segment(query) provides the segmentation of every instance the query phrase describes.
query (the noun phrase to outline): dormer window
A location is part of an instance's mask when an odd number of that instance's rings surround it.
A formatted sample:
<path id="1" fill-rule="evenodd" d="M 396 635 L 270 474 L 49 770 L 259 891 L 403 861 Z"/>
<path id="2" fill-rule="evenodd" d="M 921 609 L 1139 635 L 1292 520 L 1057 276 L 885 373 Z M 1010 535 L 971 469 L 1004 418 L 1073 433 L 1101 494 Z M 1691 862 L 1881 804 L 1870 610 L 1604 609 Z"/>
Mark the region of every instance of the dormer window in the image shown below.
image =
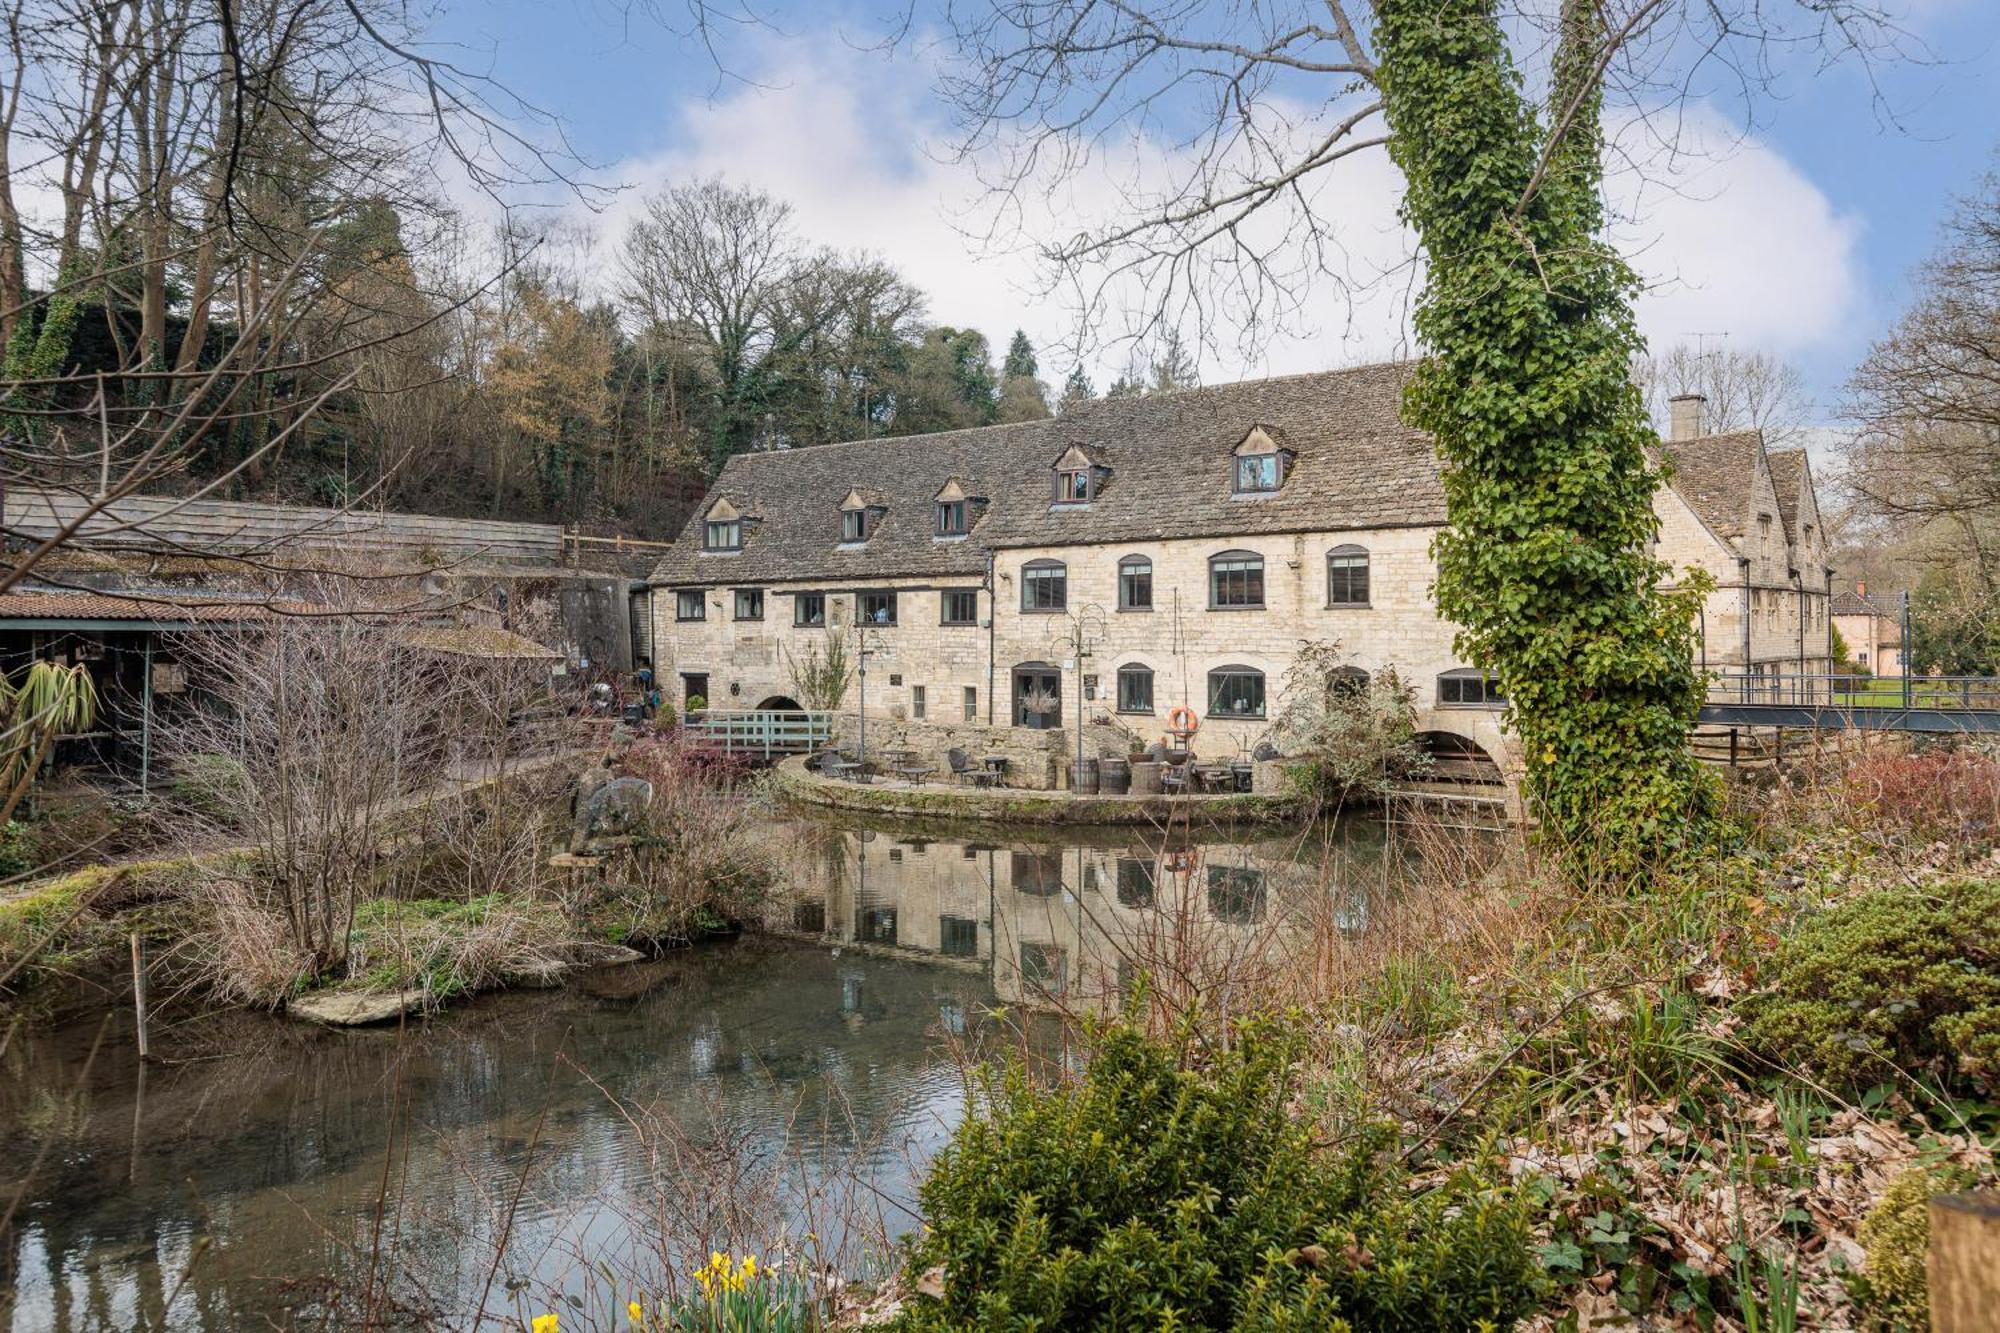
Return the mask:
<path id="1" fill-rule="evenodd" d="M 938 537 L 961 537 L 968 533 L 970 524 L 969 501 L 964 488 L 953 478 L 935 496 L 935 532 Z"/>
<path id="2" fill-rule="evenodd" d="M 870 515 L 870 499 L 858 490 L 851 490 L 840 504 L 841 525 L 840 540 L 842 544 L 862 543 L 867 540 L 874 525 Z"/>
<path id="3" fill-rule="evenodd" d="M 1099 487 L 1098 462 L 1082 445 L 1071 445 L 1054 464 L 1054 504 L 1080 505 L 1091 503 Z"/>
<path id="4" fill-rule="evenodd" d="M 720 500 L 711 509 L 706 517 L 704 525 L 704 549 L 710 551 L 734 551 L 742 548 L 742 521 L 739 512 L 726 500 Z"/>
<path id="5" fill-rule="evenodd" d="M 1266 427 L 1259 426 L 1252 429 L 1234 450 L 1234 467 L 1233 490 L 1237 495 L 1254 495 L 1274 492 L 1280 489 L 1284 479 L 1286 455 L 1278 441 Z"/>

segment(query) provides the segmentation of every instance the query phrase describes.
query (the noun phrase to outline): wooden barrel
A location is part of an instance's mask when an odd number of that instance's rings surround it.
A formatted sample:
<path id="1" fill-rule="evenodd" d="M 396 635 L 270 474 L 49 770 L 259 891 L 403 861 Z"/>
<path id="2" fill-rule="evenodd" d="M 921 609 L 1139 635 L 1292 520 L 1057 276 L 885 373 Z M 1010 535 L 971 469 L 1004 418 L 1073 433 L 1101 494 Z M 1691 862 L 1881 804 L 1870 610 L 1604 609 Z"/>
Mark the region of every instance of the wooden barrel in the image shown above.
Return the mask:
<path id="1" fill-rule="evenodd" d="M 1124 794 L 1128 791 L 1130 783 L 1130 765 L 1128 759 L 1121 757 L 1115 758 L 1107 757 L 1099 760 L 1099 778 L 1100 790 L 1107 794 Z"/>
<path id="2" fill-rule="evenodd" d="M 1079 761 L 1074 761 L 1069 765 L 1070 787 L 1072 792 L 1080 794 L 1096 794 L 1099 790 L 1099 770 L 1098 761 L 1093 758 Z"/>
<path id="3" fill-rule="evenodd" d="M 1163 765 L 1156 761 L 1137 761 L 1130 764 L 1129 791 L 1135 795 L 1156 795 L 1161 793 L 1161 773 Z"/>

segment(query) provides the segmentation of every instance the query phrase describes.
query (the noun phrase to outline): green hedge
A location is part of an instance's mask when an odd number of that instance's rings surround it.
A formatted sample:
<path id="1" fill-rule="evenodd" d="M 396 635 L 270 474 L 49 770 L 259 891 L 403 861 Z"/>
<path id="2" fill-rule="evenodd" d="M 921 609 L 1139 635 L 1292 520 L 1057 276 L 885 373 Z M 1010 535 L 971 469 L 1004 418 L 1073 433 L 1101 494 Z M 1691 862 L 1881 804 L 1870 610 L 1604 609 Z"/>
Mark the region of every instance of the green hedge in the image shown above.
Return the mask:
<path id="1" fill-rule="evenodd" d="M 1802 1067 L 1839 1091 L 1852 1092 L 1895 1080 L 1897 1070 L 1991 1095 L 2000 1085 L 2000 881 L 1895 888 L 1872 892 L 1805 919 L 1777 952 L 1768 989 L 1745 1002 L 1749 1047 L 1778 1062 Z"/>
<path id="2" fill-rule="evenodd" d="M 1290 1046 L 1265 1028 L 1247 1027 L 1226 1054 L 1152 1041 L 1126 1026 L 1093 1034 L 1086 1072 L 1076 1081 L 1041 1086 L 1017 1066 L 977 1081 L 973 1114 L 940 1156 L 921 1191 L 927 1226 L 908 1256 L 911 1288 L 943 1293 L 913 1297 L 898 1326 L 906 1330 L 1201 1329 L 1426 1330 L 1510 1327 L 1533 1303 L 1536 1281 L 1523 1206 L 1513 1194 L 1466 1175 L 1415 1197 L 1381 1137 L 1336 1155 L 1317 1150 L 1306 1127 L 1291 1114 Z"/>

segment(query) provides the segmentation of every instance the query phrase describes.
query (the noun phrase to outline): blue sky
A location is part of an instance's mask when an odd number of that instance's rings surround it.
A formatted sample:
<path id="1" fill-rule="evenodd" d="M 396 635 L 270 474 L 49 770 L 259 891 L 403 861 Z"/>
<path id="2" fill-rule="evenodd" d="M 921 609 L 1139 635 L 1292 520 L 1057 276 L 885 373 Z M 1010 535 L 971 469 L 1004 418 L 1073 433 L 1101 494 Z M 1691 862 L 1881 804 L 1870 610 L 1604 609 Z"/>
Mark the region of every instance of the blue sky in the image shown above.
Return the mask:
<path id="1" fill-rule="evenodd" d="M 771 27 L 722 34 L 732 78 L 719 78 L 706 52 L 663 24 L 682 20 L 681 0 L 656 0 L 651 14 L 599 0 L 450 0 L 432 31 L 461 62 L 489 69 L 518 92 L 561 116 L 578 148 L 629 192 L 590 222 L 613 238 L 646 188 L 717 172 L 793 200 L 802 231 L 817 241 L 881 251 L 930 292 L 934 319 L 980 325 L 998 343 L 1018 324 L 1045 345 L 1069 336 L 1074 324 L 1059 302 L 1037 296 L 1029 265 L 1019 254 L 988 254 L 964 235 L 983 215 L 970 173 L 938 159 L 950 128 L 930 89 L 940 51 L 917 39 L 886 53 L 868 48 L 890 0 L 849 0 L 851 7 L 766 0 Z M 1633 196 L 1630 251 L 1659 289 L 1641 308 L 1642 324 L 1655 343 L 1727 331 L 1731 347 L 1769 349 L 1795 362 L 1829 409 L 1847 372 L 1905 300 L 1908 271 L 1932 248 L 1952 198 L 1994 165 L 2000 140 L 2000 4 L 1989 0 L 1906 0 L 1904 23 L 1938 57 L 1934 64 L 1877 67 L 1886 112 L 1859 66 L 1785 68 L 1740 145 L 1701 165 L 1672 192 L 1653 188 Z M 1211 379 L 1340 365 L 1398 350 L 1405 292 L 1327 300 L 1320 326 L 1249 354 L 1224 346 L 1203 367 Z M 1393 168 L 1364 162 L 1323 207 L 1349 211 L 1362 260 L 1391 260 L 1405 240 L 1395 233 Z M 1745 132 L 1740 105 L 1721 99 L 1700 107 L 1709 142 L 1736 144 Z M 1106 180 L 1071 206 L 1117 199 L 1115 184 Z M 1101 381 L 1124 353 L 1100 350 L 1091 366 Z"/>

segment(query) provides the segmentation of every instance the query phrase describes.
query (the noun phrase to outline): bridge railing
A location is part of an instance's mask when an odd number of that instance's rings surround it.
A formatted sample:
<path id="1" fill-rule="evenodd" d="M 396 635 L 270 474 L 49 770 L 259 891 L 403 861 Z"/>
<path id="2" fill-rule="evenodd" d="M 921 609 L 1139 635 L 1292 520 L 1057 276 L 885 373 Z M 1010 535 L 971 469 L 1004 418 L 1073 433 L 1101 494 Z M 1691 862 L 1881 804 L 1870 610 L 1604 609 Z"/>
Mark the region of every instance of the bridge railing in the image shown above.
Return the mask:
<path id="1" fill-rule="evenodd" d="M 809 752 L 829 747 L 834 739 L 835 713 L 810 710 L 728 710 L 706 709 L 688 716 L 684 727 L 694 738 L 732 753 L 768 756 Z"/>
<path id="2" fill-rule="evenodd" d="M 1740 672 L 1712 672 L 1707 699 L 1710 704 L 1775 705 L 1844 709 L 1919 709 L 1975 712 L 2000 711 L 2000 677 L 1924 675 L 1910 677 L 1782 673 L 1774 675 Z"/>

